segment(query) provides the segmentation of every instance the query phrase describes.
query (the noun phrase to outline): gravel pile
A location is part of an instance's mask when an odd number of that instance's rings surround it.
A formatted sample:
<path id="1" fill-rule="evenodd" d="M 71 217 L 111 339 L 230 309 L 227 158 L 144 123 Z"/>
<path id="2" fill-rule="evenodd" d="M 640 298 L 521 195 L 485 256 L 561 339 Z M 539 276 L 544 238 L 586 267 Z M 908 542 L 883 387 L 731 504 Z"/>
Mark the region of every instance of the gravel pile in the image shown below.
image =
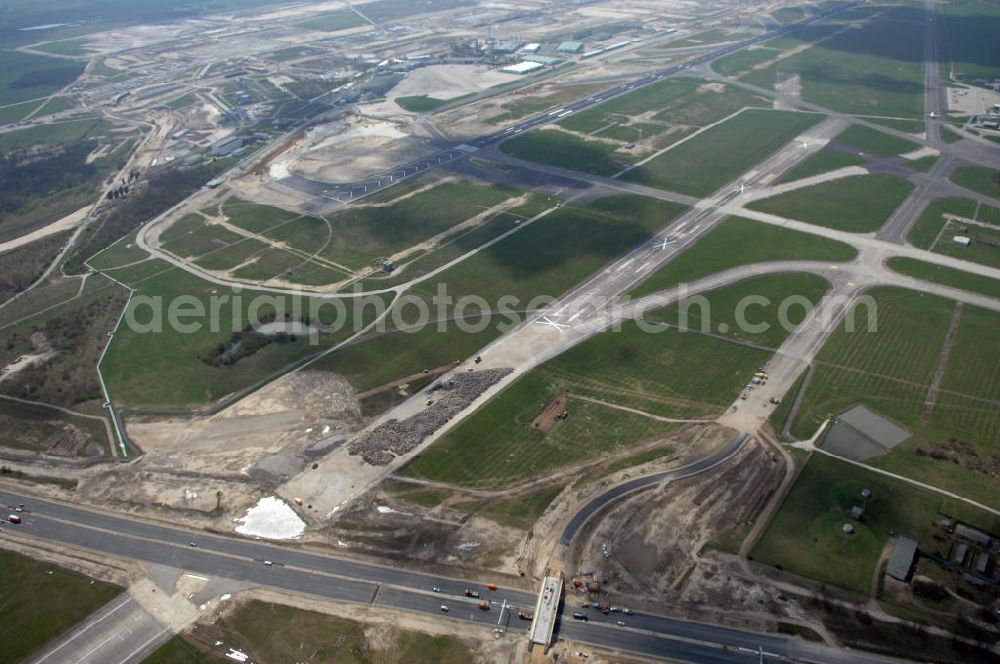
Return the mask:
<path id="1" fill-rule="evenodd" d="M 457 414 L 463 410 L 490 387 L 512 372 L 511 368 L 502 368 L 455 374 L 434 385 L 431 392 L 436 394 L 434 403 L 418 413 L 402 421 L 394 419 L 385 422 L 350 444 L 348 452 L 352 455 L 360 455 L 365 462 L 374 465 L 387 465 L 397 456 L 410 452 Z"/>

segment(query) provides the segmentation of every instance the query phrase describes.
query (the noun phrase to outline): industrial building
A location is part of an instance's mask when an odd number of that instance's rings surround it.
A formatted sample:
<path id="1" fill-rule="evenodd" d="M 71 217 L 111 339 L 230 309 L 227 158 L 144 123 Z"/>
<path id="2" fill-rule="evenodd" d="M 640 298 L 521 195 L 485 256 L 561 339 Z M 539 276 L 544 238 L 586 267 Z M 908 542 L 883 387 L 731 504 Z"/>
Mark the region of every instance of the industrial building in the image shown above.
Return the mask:
<path id="1" fill-rule="evenodd" d="M 564 41 L 557 46 L 556 51 L 562 53 L 568 53 L 572 54 L 579 53 L 583 48 L 583 43 L 578 41 Z"/>
<path id="2" fill-rule="evenodd" d="M 521 62 L 501 68 L 501 72 L 516 74 L 527 74 L 542 69 L 543 65 L 539 63 L 530 61 L 521 61 Z"/>
<path id="3" fill-rule="evenodd" d="M 953 241 L 957 244 L 964 246 L 969 246 L 971 243 L 971 239 L 967 236 L 961 235 L 957 235 L 953 237 Z"/>
<path id="4" fill-rule="evenodd" d="M 918 544 L 916 540 L 906 536 L 900 536 L 895 543 L 888 563 L 886 573 L 891 577 L 901 581 L 908 581 L 917 553 Z"/>
<path id="5" fill-rule="evenodd" d="M 216 157 L 222 157 L 227 156 L 242 147 L 243 147 L 243 139 L 237 136 L 234 136 L 218 141 L 211 146 L 212 155 Z"/>

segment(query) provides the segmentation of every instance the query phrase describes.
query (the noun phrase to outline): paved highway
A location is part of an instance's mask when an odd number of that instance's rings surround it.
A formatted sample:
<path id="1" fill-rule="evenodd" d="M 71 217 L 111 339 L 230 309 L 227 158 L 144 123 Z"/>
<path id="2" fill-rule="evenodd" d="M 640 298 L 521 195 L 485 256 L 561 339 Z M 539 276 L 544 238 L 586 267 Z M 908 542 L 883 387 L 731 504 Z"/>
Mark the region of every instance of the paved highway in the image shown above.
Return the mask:
<path id="1" fill-rule="evenodd" d="M 566 547 L 570 544 L 578 532 L 595 514 L 614 501 L 624 496 L 665 481 L 686 478 L 705 472 L 728 459 L 738 452 L 749 438 L 748 434 L 742 433 L 737 435 L 729 445 L 718 453 L 684 466 L 635 479 L 618 485 L 591 500 L 569 520 L 560 538 L 560 543 Z"/>
<path id="2" fill-rule="evenodd" d="M 479 583 L 303 551 L 239 538 L 211 535 L 0 490 L 0 501 L 7 504 L 26 503 L 23 525 L 5 527 L 4 537 L 34 536 L 127 559 L 159 564 L 210 576 L 235 579 L 341 602 L 373 605 L 493 626 L 500 617 L 497 608 L 504 598 L 512 608 L 533 608 L 535 598 L 532 592 L 504 587 L 492 592 Z M 603 616 L 598 612 L 587 625 L 570 620 L 571 600 L 567 599 L 558 634 L 575 641 L 684 662 L 748 662 L 748 656 L 737 649 L 763 647 L 769 651 L 807 662 L 882 664 L 895 660 L 827 648 L 793 639 L 648 614 L 626 616 L 624 628 L 613 623 L 622 615 Z M 466 587 L 478 590 L 495 608 L 483 612 L 462 594 Z M 527 622 L 504 616 L 510 630 L 527 631 Z M 451 611 L 444 615 L 439 605 L 446 604 Z"/>

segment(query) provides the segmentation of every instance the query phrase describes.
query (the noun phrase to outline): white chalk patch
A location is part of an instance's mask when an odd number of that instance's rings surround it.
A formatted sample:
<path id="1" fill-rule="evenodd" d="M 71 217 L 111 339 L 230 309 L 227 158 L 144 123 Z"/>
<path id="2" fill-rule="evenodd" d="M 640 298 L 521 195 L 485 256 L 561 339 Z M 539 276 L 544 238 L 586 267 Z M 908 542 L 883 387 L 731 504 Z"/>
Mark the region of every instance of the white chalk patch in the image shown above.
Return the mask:
<path id="1" fill-rule="evenodd" d="M 246 535 L 268 539 L 284 540 L 299 538 L 305 530 L 305 523 L 288 504 L 276 497 L 272 496 L 263 498 L 254 506 L 248 509 L 246 515 L 234 520 L 241 525 L 236 527 L 236 532 Z"/>

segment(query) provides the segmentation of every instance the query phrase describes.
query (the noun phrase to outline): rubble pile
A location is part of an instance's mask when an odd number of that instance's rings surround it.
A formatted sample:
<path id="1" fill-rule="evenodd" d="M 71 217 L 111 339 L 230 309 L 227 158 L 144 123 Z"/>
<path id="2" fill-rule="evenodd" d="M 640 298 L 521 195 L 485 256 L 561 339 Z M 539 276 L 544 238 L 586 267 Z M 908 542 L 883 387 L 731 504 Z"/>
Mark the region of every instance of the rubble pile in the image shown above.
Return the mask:
<path id="1" fill-rule="evenodd" d="M 365 462 L 374 465 L 387 465 L 397 456 L 410 452 L 493 385 L 512 372 L 511 368 L 500 368 L 474 372 L 454 374 L 434 385 L 430 392 L 441 394 L 433 403 L 420 412 L 402 421 L 394 419 L 386 421 L 350 444 L 348 452 L 352 455 L 360 455 Z"/>

